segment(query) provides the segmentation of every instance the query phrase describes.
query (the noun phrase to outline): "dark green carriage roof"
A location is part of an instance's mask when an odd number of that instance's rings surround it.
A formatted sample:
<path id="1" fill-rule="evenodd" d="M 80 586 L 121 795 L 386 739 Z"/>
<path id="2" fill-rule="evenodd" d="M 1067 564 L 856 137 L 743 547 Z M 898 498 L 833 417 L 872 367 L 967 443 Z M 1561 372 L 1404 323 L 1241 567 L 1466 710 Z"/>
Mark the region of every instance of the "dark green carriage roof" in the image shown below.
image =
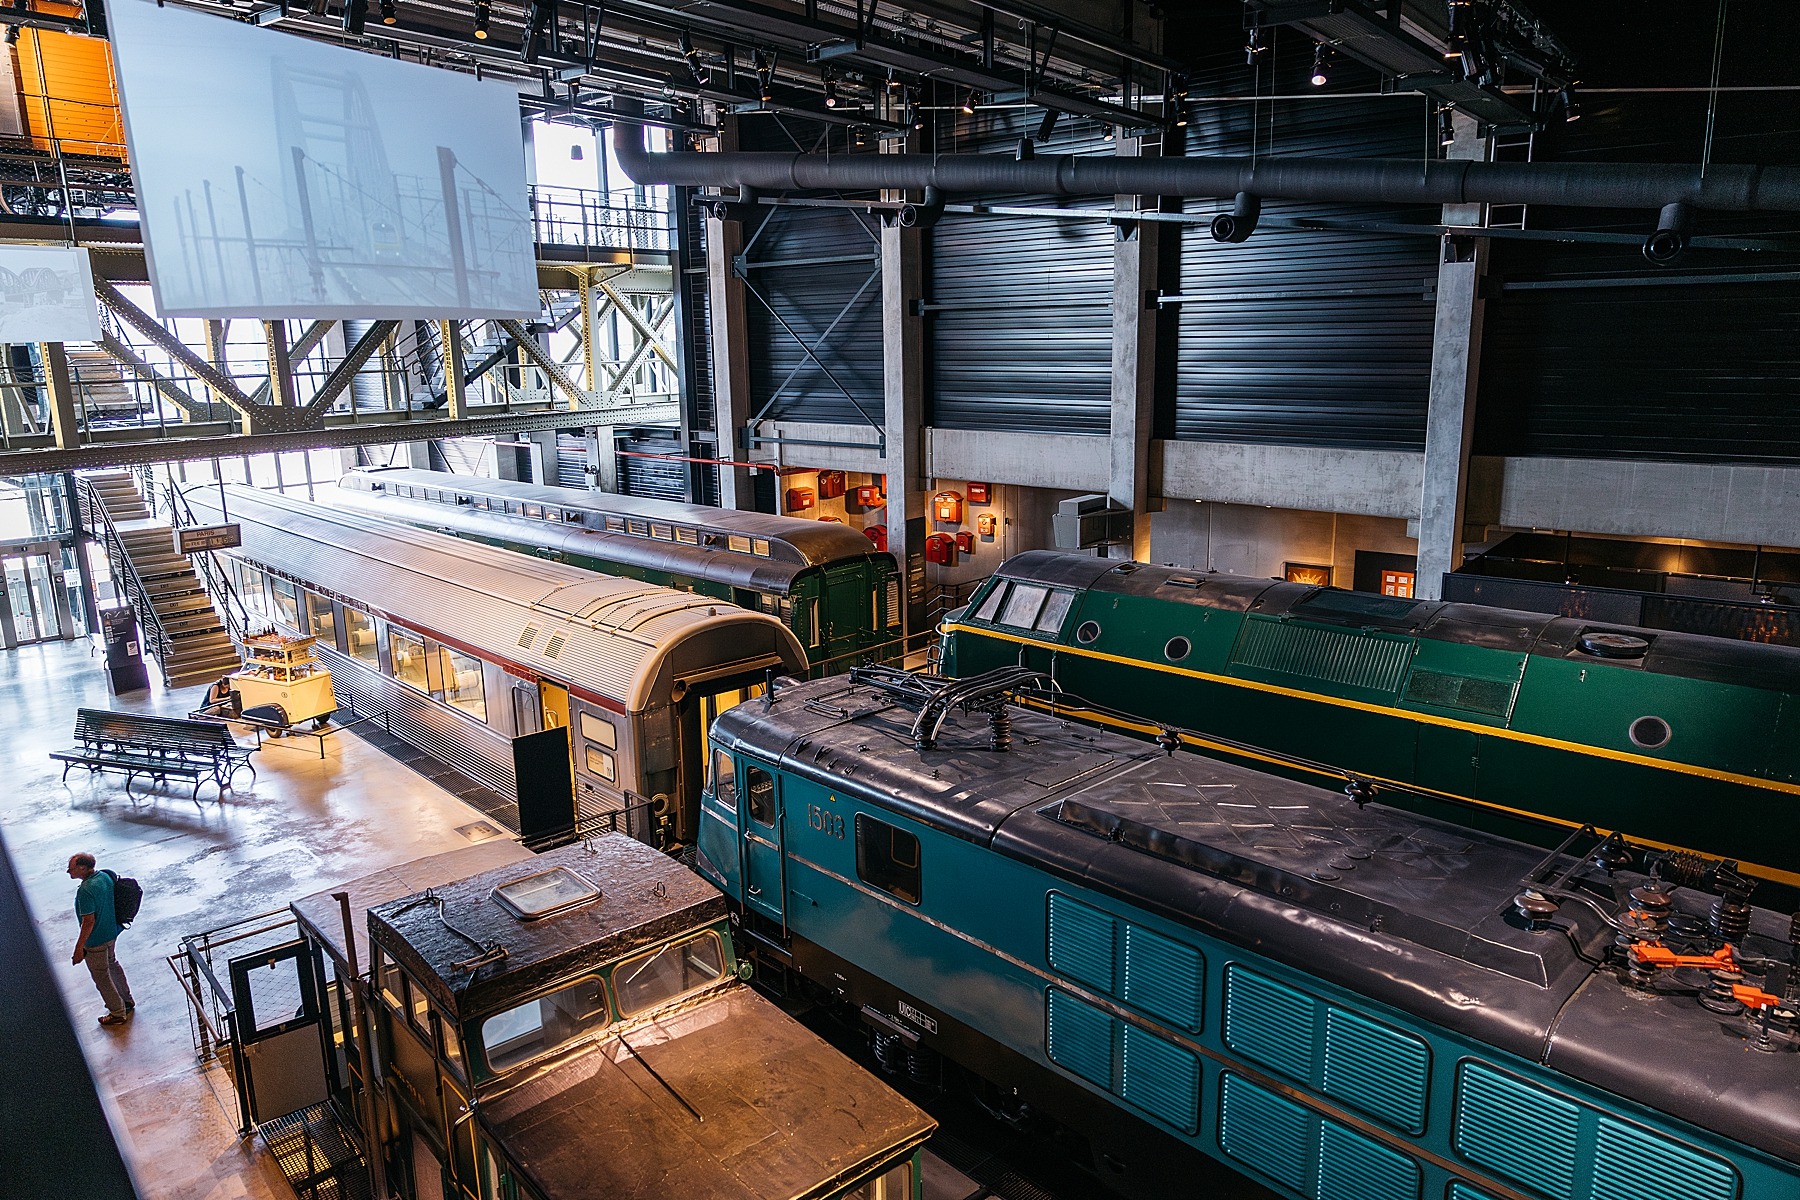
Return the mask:
<path id="1" fill-rule="evenodd" d="M 723 894 L 675 861 L 623 834 L 614 833 L 445 884 L 432 891 L 378 904 L 368 911 L 369 931 L 375 944 L 424 984 L 434 999 L 459 1021 L 504 1009 L 556 982 L 686 931 L 724 919 L 727 911 Z M 562 866 L 600 888 L 601 899 L 536 921 L 522 921 L 491 895 L 495 887 Z M 504 956 L 487 955 L 490 947 L 504 948 Z"/>

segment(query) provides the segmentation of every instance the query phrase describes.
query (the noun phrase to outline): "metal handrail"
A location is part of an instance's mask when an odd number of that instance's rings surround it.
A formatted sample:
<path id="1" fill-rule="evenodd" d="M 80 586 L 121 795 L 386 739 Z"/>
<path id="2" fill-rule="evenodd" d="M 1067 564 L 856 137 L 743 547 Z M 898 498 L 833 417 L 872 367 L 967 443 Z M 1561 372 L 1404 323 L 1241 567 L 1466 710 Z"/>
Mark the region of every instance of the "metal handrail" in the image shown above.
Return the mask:
<path id="1" fill-rule="evenodd" d="M 102 527 L 109 565 L 117 581 L 123 581 L 125 597 L 137 616 L 146 641 L 153 645 L 165 687 L 170 682 L 165 660 L 172 651 L 172 640 L 164 629 L 152 603 L 147 589 L 110 515 L 91 481 L 83 478 L 80 482 L 86 509 L 84 525 L 88 530 Z"/>
<path id="2" fill-rule="evenodd" d="M 209 551 L 201 554 L 189 555 L 190 561 L 194 563 L 210 596 L 220 603 L 228 632 L 234 642 L 241 647 L 250 630 L 251 619 L 247 608 L 231 583 L 229 575 L 217 562 L 215 554 Z M 185 495 L 171 480 L 166 487 L 168 511 L 172 526 L 185 526 L 199 524 Z"/>

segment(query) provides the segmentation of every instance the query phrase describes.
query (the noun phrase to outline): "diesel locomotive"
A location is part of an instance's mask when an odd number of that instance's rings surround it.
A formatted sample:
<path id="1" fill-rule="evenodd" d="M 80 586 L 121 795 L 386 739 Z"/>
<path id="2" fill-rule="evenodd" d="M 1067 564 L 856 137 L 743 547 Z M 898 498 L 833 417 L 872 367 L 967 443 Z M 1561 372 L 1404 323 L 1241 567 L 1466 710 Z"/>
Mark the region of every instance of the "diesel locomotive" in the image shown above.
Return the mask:
<path id="1" fill-rule="evenodd" d="M 403 468 L 371 468 L 346 473 L 332 499 L 335 505 L 599 572 L 713 597 L 776 616 L 796 634 L 813 673 L 828 673 L 867 661 L 900 658 L 903 619 L 899 572 L 894 557 L 845 524 Z"/>
<path id="2" fill-rule="evenodd" d="M 933 1060 L 960 1064 L 991 1108 L 1019 1119 L 1049 1118 L 1087 1139 L 1096 1171 L 1121 1192 L 1143 1197 L 1199 1194 L 1188 1157 L 1206 1154 L 1289 1200 L 1783 1200 L 1800 1194 L 1800 981 L 1794 970 L 1800 922 L 1748 903 L 1755 882 L 1723 862 L 1656 850 L 1582 828 L 1553 852 L 1194 753 L 1179 753 L 1012 703 L 1048 681 L 1021 667 L 950 681 L 873 668 L 780 688 L 717 719 L 697 867 L 742 907 L 740 937 L 770 982 L 860 1011 L 881 1060 L 924 1075 Z"/>
<path id="3" fill-rule="evenodd" d="M 1045 672 L 1070 699 L 1057 711 L 1319 782 L 1344 783 L 1416 811 L 1550 845 L 1584 823 L 1673 847 L 1742 860 L 1746 870 L 1793 888 L 1800 879 L 1800 649 L 1471 605 L 1401 599 L 1296 584 L 1038 551 L 1012 557 L 942 629 L 942 670 L 965 677 L 1007 664 Z"/>

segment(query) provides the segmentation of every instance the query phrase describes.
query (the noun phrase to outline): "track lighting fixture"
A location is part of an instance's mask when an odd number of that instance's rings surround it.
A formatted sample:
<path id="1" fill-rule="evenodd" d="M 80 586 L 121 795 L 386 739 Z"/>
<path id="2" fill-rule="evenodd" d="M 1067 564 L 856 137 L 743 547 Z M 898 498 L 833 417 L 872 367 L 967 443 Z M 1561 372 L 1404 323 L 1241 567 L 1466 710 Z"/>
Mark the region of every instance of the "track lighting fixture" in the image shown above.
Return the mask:
<path id="1" fill-rule="evenodd" d="M 1569 123 L 1579 120 L 1581 116 L 1581 108 L 1575 94 L 1576 83 L 1571 82 L 1560 89 L 1557 94 L 1556 103 L 1562 108 L 1564 123 Z"/>
<path id="2" fill-rule="evenodd" d="M 824 98 L 824 103 L 827 108 L 836 108 L 839 104 L 839 98 L 837 80 L 831 72 L 827 71 L 823 74 Z"/>
<path id="3" fill-rule="evenodd" d="M 973 115 L 975 111 L 976 101 L 976 92 L 971 88 L 966 94 L 959 107 L 959 111 L 966 115 Z"/>
<path id="4" fill-rule="evenodd" d="M 487 40 L 489 36 L 489 26 L 491 5 L 489 0 L 475 0 L 474 9 L 474 37 L 479 40 Z"/>
<path id="5" fill-rule="evenodd" d="M 382 24 L 391 25 L 397 23 L 397 16 L 395 0 L 380 0 L 379 9 Z"/>
<path id="6" fill-rule="evenodd" d="M 1447 148 L 1451 147 L 1455 140 L 1455 133 L 1452 113 L 1453 109 L 1449 106 L 1443 106 L 1436 110 L 1438 130 L 1438 140 L 1440 147 Z"/>
<path id="7" fill-rule="evenodd" d="M 776 53 L 759 49 L 753 51 L 753 70 L 759 85 L 759 94 L 762 104 L 769 104 L 772 100 L 772 79 L 777 58 Z"/>
<path id="8" fill-rule="evenodd" d="M 1316 44 L 1314 58 L 1310 78 L 1311 84 L 1316 87 L 1323 87 L 1330 81 L 1326 63 L 1326 46 L 1322 42 Z"/>
<path id="9" fill-rule="evenodd" d="M 1267 46 L 1263 29 L 1259 26 L 1252 26 L 1248 32 L 1245 48 L 1245 60 L 1247 66 L 1256 67 Z"/>
<path id="10" fill-rule="evenodd" d="M 689 32 L 683 29 L 678 35 L 677 43 L 678 49 L 695 82 L 703 87 L 710 83 L 710 68 L 704 64 L 700 53 L 693 44 Z"/>

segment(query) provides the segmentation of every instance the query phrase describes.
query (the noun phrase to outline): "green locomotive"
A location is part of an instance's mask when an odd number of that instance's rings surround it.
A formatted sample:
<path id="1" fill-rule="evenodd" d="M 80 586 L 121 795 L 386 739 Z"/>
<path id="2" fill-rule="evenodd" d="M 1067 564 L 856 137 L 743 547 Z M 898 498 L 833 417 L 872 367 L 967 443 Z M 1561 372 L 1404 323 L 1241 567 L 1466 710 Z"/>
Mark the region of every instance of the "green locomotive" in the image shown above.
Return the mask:
<path id="1" fill-rule="evenodd" d="M 900 576 L 894 557 L 845 524 L 403 468 L 373 468 L 349 472 L 340 479 L 334 505 L 602 573 L 705 595 L 776 616 L 799 638 L 814 675 L 833 673 L 867 661 L 900 659 L 902 643 Z"/>
<path id="2" fill-rule="evenodd" d="M 1354 793 L 1531 841 L 1557 840 L 1573 825 L 1625 830 L 1661 845 L 1739 859 L 1746 871 L 1794 887 L 1800 882 L 1800 650 L 1462 604 L 1399 599 L 1302 585 L 1037 551 L 1011 558 L 943 628 L 942 671 L 958 678 L 1017 663 L 1047 673 L 1067 698 L 1064 713 L 1309 780 L 1349 780 Z"/>

